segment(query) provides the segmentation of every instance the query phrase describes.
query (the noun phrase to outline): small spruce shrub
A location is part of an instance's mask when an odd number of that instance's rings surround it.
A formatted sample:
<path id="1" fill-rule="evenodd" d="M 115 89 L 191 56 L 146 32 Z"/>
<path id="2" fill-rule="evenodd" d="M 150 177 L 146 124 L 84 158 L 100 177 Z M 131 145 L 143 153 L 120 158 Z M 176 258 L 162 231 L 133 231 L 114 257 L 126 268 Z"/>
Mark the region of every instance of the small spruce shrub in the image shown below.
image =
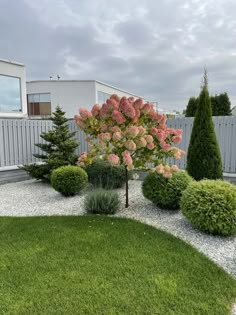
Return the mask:
<path id="1" fill-rule="evenodd" d="M 84 204 L 86 212 L 93 214 L 115 214 L 119 208 L 120 204 L 119 196 L 118 193 L 110 190 L 101 189 L 100 187 L 100 189 L 96 189 L 87 194 L 85 198 L 85 202 Z"/>
<path id="2" fill-rule="evenodd" d="M 197 182 L 192 182 L 184 192 L 181 201 L 181 210 L 192 225 L 199 229 L 212 234 L 226 235 L 231 235 L 236 233 L 236 188 L 234 185 L 222 180 L 204 180 Z"/>
<path id="3" fill-rule="evenodd" d="M 123 186 L 125 182 L 125 167 L 120 165 L 116 166 L 112 166 L 108 161 L 106 161 L 99 159 L 95 159 L 92 163 L 92 164 L 86 166 L 86 171 L 88 175 L 89 182 L 95 186 L 96 187 L 98 187 L 106 189 L 110 189 L 119 188 Z"/>
<path id="4" fill-rule="evenodd" d="M 174 172 L 172 177 L 168 179 L 164 177 L 156 172 L 152 172 L 145 177 L 142 187 L 142 191 L 144 196 L 151 201 L 160 208 L 165 209 L 176 210 L 180 208 L 180 200 L 183 192 L 187 187 L 192 180 L 192 178 L 184 171 L 179 171 L 175 173 Z"/>
<path id="5" fill-rule="evenodd" d="M 86 185 L 88 181 L 88 177 L 86 172 L 81 168 L 77 166 L 62 166 L 53 171 L 51 177 L 51 184 L 54 189 L 62 194 L 62 195 L 67 196 L 72 196 L 81 191 Z"/>

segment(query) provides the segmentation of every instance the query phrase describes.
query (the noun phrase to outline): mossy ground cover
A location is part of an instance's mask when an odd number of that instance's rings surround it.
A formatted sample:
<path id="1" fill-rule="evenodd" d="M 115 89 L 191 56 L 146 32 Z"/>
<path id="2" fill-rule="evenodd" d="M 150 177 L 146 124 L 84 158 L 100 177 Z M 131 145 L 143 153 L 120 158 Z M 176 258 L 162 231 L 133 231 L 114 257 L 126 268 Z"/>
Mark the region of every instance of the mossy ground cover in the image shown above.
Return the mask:
<path id="1" fill-rule="evenodd" d="M 82 217 L 54 217 L 0 218 L 0 314 L 14 315 L 89 314 L 107 315 L 120 314 L 201 315 L 225 315 L 230 314 L 232 303 L 236 301 L 236 282 L 221 269 L 204 256 L 188 245 L 170 235 L 143 224 L 130 220 L 104 217 L 100 216 L 86 216 Z"/>

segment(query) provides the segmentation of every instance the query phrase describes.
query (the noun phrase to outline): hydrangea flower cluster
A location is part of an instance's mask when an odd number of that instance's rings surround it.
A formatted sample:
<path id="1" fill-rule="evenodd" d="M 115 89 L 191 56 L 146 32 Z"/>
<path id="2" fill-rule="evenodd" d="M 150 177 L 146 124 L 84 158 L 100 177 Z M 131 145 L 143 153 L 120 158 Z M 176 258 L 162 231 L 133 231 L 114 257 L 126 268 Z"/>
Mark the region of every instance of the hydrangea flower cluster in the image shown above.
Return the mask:
<path id="1" fill-rule="evenodd" d="M 185 152 L 173 145 L 180 144 L 182 137 L 182 130 L 178 129 L 168 128 L 166 124 L 167 117 L 155 111 L 153 105 L 149 103 L 144 103 L 142 99 L 138 99 L 123 97 L 121 98 L 116 95 L 112 95 L 102 106 L 95 104 L 91 111 L 81 108 L 79 111 L 80 115 L 75 115 L 75 120 L 78 128 L 82 130 L 88 135 L 86 139 L 89 144 L 89 153 L 82 152 L 78 160 L 78 165 L 83 166 L 87 163 L 90 163 L 95 156 L 102 155 L 103 158 L 108 160 L 113 165 L 124 164 L 129 171 L 136 167 L 143 167 L 148 163 L 154 163 L 156 171 L 169 179 L 178 169 L 176 165 L 171 166 L 162 164 L 165 158 L 171 157 L 177 160 L 181 158 Z"/>

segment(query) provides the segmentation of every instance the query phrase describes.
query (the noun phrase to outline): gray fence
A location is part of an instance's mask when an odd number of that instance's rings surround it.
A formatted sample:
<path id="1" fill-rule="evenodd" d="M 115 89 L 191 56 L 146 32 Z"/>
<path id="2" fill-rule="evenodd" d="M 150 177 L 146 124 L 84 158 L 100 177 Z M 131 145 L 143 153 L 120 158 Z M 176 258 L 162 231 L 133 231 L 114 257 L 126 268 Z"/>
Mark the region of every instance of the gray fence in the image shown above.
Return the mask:
<path id="1" fill-rule="evenodd" d="M 36 160 L 33 156 L 33 153 L 38 153 L 38 148 L 33 145 L 36 143 L 41 142 L 40 134 L 49 130 L 52 128 L 52 122 L 48 120 L 31 120 L 9 119 L 0 119 L 0 169 L 7 166 L 14 166 L 36 162 Z M 220 146 L 224 169 L 224 172 L 229 173 L 236 173 L 236 117 L 213 117 L 218 141 Z M 172 119 L 168 119 L 167 126 L 179 129 L 183 129 L 183 139 L 179 147 L 187 152 L 193 122 L 193 118 L 174 118 Z M 69 127 L 71 131 L 76 131 L 76 138 L 80 143 L 77 153 L 88 150 L 87 144 L 84 140 L 84 132 L 79 132 L 73 120 L 69 122 Z M 176 163 L 180 168 L 185 168 L 186 164 L 186 155 L 181 160 Z"/>

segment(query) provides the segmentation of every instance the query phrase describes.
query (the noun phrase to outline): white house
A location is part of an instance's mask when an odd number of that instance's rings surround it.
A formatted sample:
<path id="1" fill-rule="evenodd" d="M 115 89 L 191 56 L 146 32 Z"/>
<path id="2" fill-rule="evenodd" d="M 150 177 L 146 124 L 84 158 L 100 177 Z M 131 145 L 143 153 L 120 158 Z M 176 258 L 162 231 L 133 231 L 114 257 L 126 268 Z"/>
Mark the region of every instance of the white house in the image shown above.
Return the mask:
<path id="1" fill-rule="evenodd" d="M 121 97 L 125 96 L 138 98 L 139 96 L 126 91 L 95 80 L 46 80 L 41 81 L 31 81 L 27 82 L 27 91 L 28 113 L 30 117 L 50 115 L 55 109 L 58 104 L 65 111 L 68 118 L 73 118 L 78 112 L 78 108 L 81 107 L 91 109 L 93 105 L 97 103 L 102 105 L 110 95 L 115 94 Z"/>
<path id="2" fill-rule="evenodd" d="M 2 59 L 0 59 L 0 118 L 22 118 L 27 116 L 27 111 L 26 88 L 26 81 L 25 66 L 22 64 Z"/>

